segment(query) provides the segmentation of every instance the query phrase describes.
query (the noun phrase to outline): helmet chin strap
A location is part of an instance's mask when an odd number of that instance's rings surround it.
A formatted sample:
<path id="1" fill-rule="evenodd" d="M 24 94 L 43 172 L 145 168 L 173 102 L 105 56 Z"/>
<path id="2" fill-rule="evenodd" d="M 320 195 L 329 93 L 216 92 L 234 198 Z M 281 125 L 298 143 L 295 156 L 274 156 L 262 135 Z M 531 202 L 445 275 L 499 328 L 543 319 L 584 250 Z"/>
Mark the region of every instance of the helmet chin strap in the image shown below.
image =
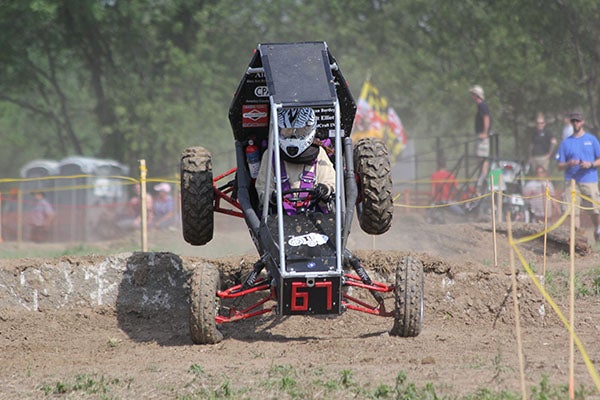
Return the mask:
<path id="1" fill-rule="evenodd" d="M 297 164 L 307 164 L 313 162 L 317 158 L 319 151 L 319 146 L 313 144 L 307 148 L 304 152 L 295 157 L 289 157 L 285 152 L 281 151 L 280 153 L 283 160 L 290 163 Z"/>

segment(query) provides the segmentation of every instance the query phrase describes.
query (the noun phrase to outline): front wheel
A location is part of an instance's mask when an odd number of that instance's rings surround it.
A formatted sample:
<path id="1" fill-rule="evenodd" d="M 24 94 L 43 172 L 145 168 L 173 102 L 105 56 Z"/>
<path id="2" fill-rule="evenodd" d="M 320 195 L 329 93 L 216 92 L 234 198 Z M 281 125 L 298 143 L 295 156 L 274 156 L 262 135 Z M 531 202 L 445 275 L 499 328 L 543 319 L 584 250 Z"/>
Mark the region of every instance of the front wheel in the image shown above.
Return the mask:
<path id="1" fill-rule="evenodd" d="M 220 277 L 218 269 L 212 265 L 208 264 L 201 264 L 196 267 L 192 275 L 190 286 L 190 332 L 192 340 L 195 344 L 214 344 L 218 343 L 223 339 L 223 335 L 218 329 L 216 323 L 216 318 L 220 306 L 220 302 L 216 292 L 220 289 Z"/>
<path id="2" fill-rule="evenodd" d="M 424 279 L 423 266 L 421 261 L 409 256 L 405 256 L 401 260 L 396 272 L 395 299 L 395 316 L 394 325 L 390 332 L 390 335 L 405 337 L 417 337 L 421 331 L 424 305 Z"/>
<path id="3" fill-rule="evenodd" d="M 357 176 L 357 181 L 359 194 L 356 206 L 360 226 L 366 234 L 379 235 L 388 231 L 391 226 L 393 211 L 391 168 L 387 149 L 384 142 L 380 139 L 367 137 L 360 140 L 355 144 L 353 155 L 355 172 Z"/>

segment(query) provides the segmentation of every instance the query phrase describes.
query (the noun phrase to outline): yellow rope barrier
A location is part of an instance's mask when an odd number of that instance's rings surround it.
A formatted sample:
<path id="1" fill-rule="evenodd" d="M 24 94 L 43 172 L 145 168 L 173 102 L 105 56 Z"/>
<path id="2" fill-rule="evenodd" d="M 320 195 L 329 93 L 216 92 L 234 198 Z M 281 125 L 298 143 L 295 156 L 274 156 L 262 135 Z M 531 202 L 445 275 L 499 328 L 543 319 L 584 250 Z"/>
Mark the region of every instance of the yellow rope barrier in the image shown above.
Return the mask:
<path id="1" fill-rule="evenodd" d="M 509 238 L 509 244 L 516 254 L 528 275 L 536 287 L 543 297 L 545 302 L 550 305 L 568 331 L 574 343 L 579 350 L 583 358 L 589 373 L 593 380 L 598 390 L 600 390 L 600 377 L 597 372 L 582 343 L 576 334 L 573 327 L 573 321 L 569 322 L 553 299 L 548 293 L 545 288 L 536 277 L 533 271 L 518 249 L 518 245 L 534 240 L 561 226 L 564 222 L 574 211 L 576 205 L 574 200 L 572 200 L 570 209 L 565 212 L 551 227 L 544 229 L 544 231 L 525 237 L 520 238 L 515 240 L 511 235 Z M 574 241 L 572 238 L 570 246 L 574 247 Z M 573 277 L 574 272 L 572 270 L 571 275 L 571 281 Z M 570 254 L 574 254 L 574 249 L 572 249 Z M 573 304 L 573 300 L 570 304 L 570 310 Z M 572 198 L 575 192 L 572 192 Z"/>
<path id="2" fill-rule="evenodd" d="M 600 389 L 600 378 L 582 343 L 574 331 L 573 324 L 566 319 L 558 306 L 537 278 L 528 263 L 520 252 L 518 245 L 534 240 L 542 236 L 546 237 L 548 233 L 560 227 L 569 216 L 570 212 L 577 207 L 582 210 L 590 210 L 594 207 L 583 207 L 572 202 L 568 202 L 551 196 L 547 188 L 545 195 L 546 201 L 569 207 L 552 225 L 548 227 L 546 218 L 543 231 L 534 234 L 529 236 L 516 239 L 509 235 L 509 244 L 535 286 L 542 296 L 545 302 L 552 308 L 571 336 L 574 343 L 580 351 L 588 371 L 599 391 Z M 55 176 L 35 178 L 23 178 L 19 179 L 5 178 L 0 179 L 0 183 L 10 183 L 49 180 L 85 178 L 103 178 L 126 181 L 124 182 L 110 182 L 111 185 L 126 185 L 151 182 L 167 182 L 179 185 L 179 180 L 159 178 L 145 178 L 145 168 L 141 164 L 140 169 L 140 179 L 123 176 L 75 175 L 69 176 Z M 393 197 L 395 207 L 418 209 L 432 209 L 460 205 L 483 199 L 494 194 L 494 190 L 468 199 L 443 204 L 425 205 L 413 205 L 396 203 L 403 193 L 400 193 Z M 41 190 L 48 191 L 90 189 L 96 186 L 88 184 L 86 185 L 60 186 L 49 188 L 42 188 Z M 579 197 L 594 205 L 593 200 L 577 192 Z M 540 195 L 524 197 L 524 199 L 530 199 L 542 196 Z M 33 192 L 41 188 L 36 188 L 25 192 Z M 510 196 L 500 192 L 500 196 Z M 19 190 L 19 197 L 23 192 Z M 544 258 L 546 252 L 544 244 Z M 543 278 L 545 279 L 545 267 Z"/>
<path id="3" fill-rule="evenodd" d="M 104 186 L 123 186 L 137 184 L 141 182 L 140 179 L 125 176 L 115 175 L 73 175 L 69 176 L 57 176 L 33 178 L 6 178 L 0 179 L 0 183 L 16 183 L 38 181 L 76 179 L 86 178 L 99 179 L 109 179 L 113 180 Z M 82 190 L 95 188 L 99 185 L 87 183 L 89 184 L 69 185 L 58 185 L 53 187 L 33 188 L 25 190 L 21 189 L 24 194 L 31 193 L 38 191 L 43 191 L 47 193 L 74 190 Z M 145 182 L 153 182 L 157 183 L 164 182 L 180 185 L 180 181 L 175 179 L 165 178 L 147 178 Z M 116 180 L 121 180 L 126 182 L 116 182 Z M 0 195 L 5 192 L 0 191 Z"/>
<path id="4" fill-rule="evenodd" d="M 513 304 L 513 308 L 515 316 L 515 332 L 517 343 L 517 352 L 519 363 L 520 379 L 522 396 L 523 400 L 526 400 L 525 367 L 521 329 L 520 318 L 520 312 L 518 298 L 516 271 L 514 259 L 514 252 L 511 246 L 509 254 L 511 277 Z M 510 213 L 507 213 L 508 234 L 509 242 L 512 238 L 512 227 Z"/>
<path id="5" fill-rule="evenodd" d="M 484 194 L 464 200 L 460 201 L 446 203 L 442 204 L 422 205 L 398 204 L 396 202 L 402 195 L 401 193 L 393 197 L 394 205 L 396 207 L 420 209 L 436 208 L 447 207 L 454 205 L 459 205 L 486 198 L 492 194 L 489 192 Z"/>
<path id="6" fill-rule="evenodd" d="M 573 324 L 568 321 L 562 313 L 559 307 L 545 289 L 545 284 L 540 283 L 533 271 L 519 250 L 518 245 L 526 243 L 544 236 L 545 241 L 548 233 L 559 228 L 565 221 L 570 216 L 570 212 L 576 207 L 582 210 L 590 210 L 594 207 L 586 207 L 565 201 L 551 196 L 547 188 L 546 193 L 534 196 L 528 196 L 523 198 L 528 199 L 545 196 L 546 202 L 553 202 L 560 205 L 569 205 L 566 211 L 550 226 L 548 226 L 547 214 L 545 217 L 544 227 L 543 231 L 537 233 L 526 237 L 515 239 L 510 234 L 509 244 L 537 289 L 543 297 L 545 304 L 548 303 L 568 331 L 574 343 L 580 351 L 589 374 L 598 390 L 600 390 L 600 377 L 597 372 L 581 341 L 574 331 Z M 401 193 L 394 197 L 394 206 L 398 207 L 418 209 L 432 209 L 444 207 L 449 207 L 453 205 L 459 205 L 482 199 L 495 193 L 490 192 L 482 195 L 461 201 L 443 204 L 425 205 L 398 204 L 396 201 L 403 195 Z M 594 204 L 593 200 L 577 192 L 577 195 L 591 203 Z M 503 196 L 510 196 L 506 194 L 499 193 Z M 545 280 L 545 268 L 544 270 L 544 282 Z M 547 207 L 544 208 L 546 214 Z M 544 258 L 546 253 L 544 249 Z"/>

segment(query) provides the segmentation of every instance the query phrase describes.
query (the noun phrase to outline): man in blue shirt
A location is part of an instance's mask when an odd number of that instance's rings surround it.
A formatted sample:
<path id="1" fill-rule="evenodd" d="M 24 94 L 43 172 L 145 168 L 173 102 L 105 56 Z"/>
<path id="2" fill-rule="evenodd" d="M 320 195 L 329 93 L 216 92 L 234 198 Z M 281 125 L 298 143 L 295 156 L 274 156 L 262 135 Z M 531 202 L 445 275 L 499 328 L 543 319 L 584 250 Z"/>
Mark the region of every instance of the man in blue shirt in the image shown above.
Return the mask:
<path id="1" fill-rule="evenodd" d="M 570 185 L 570 181 L 575 179 L 577 194 L 577 202 L 586 207 L 591 207 L 591 217 L 594 228 L 594 238 L 596 242 L 600 241 L 600 195 L 598 187 L 598 174 L 597 167 L 600 166 L 600 143 L 594 135 L 585 131 L 584 126 L 585 121 L 581 112 L 574 112 L 570 114 L 570 120 L 573 127 L 573 134 L 561 142 L 556 157 L 559 169 L 564 171 L 564 177 L 567 189 Z M 575 212 L 575 225 L 578 229 L 580 225 L 580 210 L 578 203 Z M 580 195 L 583 195 L 592 200 L 582 199 L 580 200 Z M 568 189 L 565 193 L 569 196 Z"/>

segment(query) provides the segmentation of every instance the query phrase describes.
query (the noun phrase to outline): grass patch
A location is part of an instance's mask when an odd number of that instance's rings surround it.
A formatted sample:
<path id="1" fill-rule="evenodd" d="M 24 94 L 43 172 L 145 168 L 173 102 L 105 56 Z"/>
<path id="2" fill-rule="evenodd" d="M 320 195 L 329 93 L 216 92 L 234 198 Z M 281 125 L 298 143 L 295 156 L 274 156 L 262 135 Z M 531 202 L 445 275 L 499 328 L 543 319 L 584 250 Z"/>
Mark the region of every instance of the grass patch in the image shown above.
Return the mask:
<path id="1" fill-rule="evenodd" d="M 437 387 L 431 383 L 418 385 L 410 381 L 406 372 L 400 371 L 392 382 L 360 383 L 354 379 L 354 371 L 347 369 L 342 370 L 334 377 L 327 378 L 328 372 L 322 369 L 298 370 L 288 365 L 274 365 L 266 374 L 257 372 L 257 381 L 237 381 L 228 376 L 211 376 L 199 364 L 193 364 L 187 370 L 193 377 L 191 383 L 182 383 L 180 388 L 174 387 L 169 397 L 184 400 L 253 399 L 257 398 L 274 399 L 319 399 L 340 398 L 406 400 L 519 400 L 523 396 L 518 392 L 503 390 L 495 391 L 488 388 L 478 388 L 471 394 L 461 396 L 442 394 L 437 392 L 452 393 L 452 387 Z M 40 389 L 47 398 L 89 398 L 102 399 L 135 398 L 135 394 L 131 392 L 131 398 L 127 393 L 134 379 L 121 379 L 79 373 L 72 381 L 61 381 L 42 385 Z M 568 385 L 551 385 L 545 375 L 539 384 L 528 388 L 527 398 L 531 400 L 562 400 L 568 397 Z M 581 386 L 575 390 L 575 400 L 585 400 L 598 398 L 596 390 Z"/>
<path id="2" fill-rule="evenodd" d="M 0 254 L 0 258 L 7 259 L 30 258 L 53 258 L 65 256 L 79 256 L 100 255 L 111 255 L 119 253 L 139 251 L 139 246 L 132 245 L 128 246 L 113 247 L 107 248 L 98 247 L 91 244 L 73 244 L 66 247 L 62 245 L 42 247 L 28 246 L 28 242 L 24 242 L 20 248 L 3 248 Z"/>
<path id="3" fill-rule="evenodd" d="M 104 376 L 97 377 L 92 375 L 80 374 L 75 376 L 74 382 L 65 382 L 59 381 L 52 384 L 46 384 L 42 385 L 41 389 L 46 396 L 63 395 L 75 394 L 96 395 L 103 399 L 111 398 L 110 393 L 112 387 L 117 386 L 129 386 L 133 380 L 132 379 L 125 381 L 115 378 L 108 378 Z"/>
<path id="4" fill-rule="evenodd" d="M 583 272 L 576 272 L 574 278 L 575 294 L 577 297 L 600 296 L 600 267 L 589 271 Z M 566 296 L 569 292 L 569 271 L 563 271 L 553 272 L 551 271 L 546 274 L 546 290 L 553 296 Z"/>
<path id="5" fill-rule="evenodd" d="M 406 372 L 400 371 L 393 382 L 383 382 L 371 384 L 360 383 L 355 380 L 353 371 L 348 369 L 341 370 L 336 377 L 327 378 L 327 371 L 319 369 L 317 374 L 314 370 L 297 370 L 289 365 L 273 365 L 263 378 L 253 382 L 234 381 L 229 377 L 220 376 L 221 384 L 209 383 L 203 380 L 203 386 L 188 394 L 177 396 L 178 400 L 215 399 L 253 399 L 257 398 L 274 399 L 328 399 L 340 398 L 406 400 L 518 400 L 522 398 L 521 393 L 507 390 L 494 390 L 487 388 L 478 388 L 473 393 L 461 396 L 451 395 L 452 387 L 437 387 L 432 383 L 418 385 L 410 381 Z M 527 398 L 533 400 L 563 400 L 568 397 L 568 387 L 564 385 L 550 385 L 547 377 L 543 377 L 537 386 L 529 386 Z M 575 391 L 575 400 L 584 400 L 596 398 L 594 390 L 587 389 L 582 386 Z"/>
<path id="6" fill-rule="evenodd" d="M 203 374 L 204 372 L 204 368 L 201 366 L 197 364 L 192 364 L 188 370 L 188 372 L 189 372 L 197 376 L 199 376 Z"/>

